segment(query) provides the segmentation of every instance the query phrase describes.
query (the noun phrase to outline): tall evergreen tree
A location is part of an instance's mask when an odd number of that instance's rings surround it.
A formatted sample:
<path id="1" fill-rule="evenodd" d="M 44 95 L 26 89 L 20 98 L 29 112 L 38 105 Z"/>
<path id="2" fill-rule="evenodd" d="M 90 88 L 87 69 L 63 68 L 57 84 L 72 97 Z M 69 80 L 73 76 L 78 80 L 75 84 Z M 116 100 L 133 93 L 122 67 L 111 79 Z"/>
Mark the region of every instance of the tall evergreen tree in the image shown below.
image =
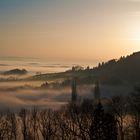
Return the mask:
<path id="1" fill-rule="evenodd" d="M 115 118 L 111 115 L 107 113 L 105 113 L 103 107 L 101 103 L 99 102 L 97 105 L 95 110 L 94 110 L 92 123 L 90 129 L 90 139 L 93 140 L 117 140 L 117 127 Z"/>
<path id="2" fill-rule="evenodd" d="M 94 91 L 94 97 L 95 101 L 99 101 L 100 99 L 100 90 L 99 83 L 100 82 L 96 81 Z"/>
<path id="3" fill-rule="evenodd" d="M 77 91 L 76 78 L 73 78 L 72 83 L 72 102 L 76 102 L 77 100 Z"/>
<path id="4" fill-rule="evenodd" d="M 103 139 L 100 139 L 104 137 L 103 128 L 103 124 L 104 110 L 102 104 L 99 102 L 95 110 L 94 111 L 93 116 L 94 114 L 92 122 L 90 129 L 90 139 L 93 140 L 101 140 Z"/>
<path id="5" fill-rule="evenodd" d="M 104 130 L 105 140 L 117 140 L 118 131 L 117 130 L 117 121 L 113 115 L 108 113 L 104 114 Z"/>

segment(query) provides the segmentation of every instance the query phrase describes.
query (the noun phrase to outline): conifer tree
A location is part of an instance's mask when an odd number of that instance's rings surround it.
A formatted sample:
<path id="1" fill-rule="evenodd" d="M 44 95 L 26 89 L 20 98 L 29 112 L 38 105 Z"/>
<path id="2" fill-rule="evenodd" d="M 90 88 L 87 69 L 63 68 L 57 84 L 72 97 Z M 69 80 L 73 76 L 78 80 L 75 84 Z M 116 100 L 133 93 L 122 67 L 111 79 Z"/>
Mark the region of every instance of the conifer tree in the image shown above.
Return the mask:
<path id="1" fill-rule="evenodd" d="M 96 107 L 93 114 L 93 118 L 92 123 L 90 129 L 90 139 L 93 140 L 117 140 L 117 127 L 115 118 L 113 117 L 114 116 L 107 113 L 105 113 L 103 107 L 101 103 L 99 102 Z"/>
<path id="2" fill-rule="evenodd" d="M 77 91 L 76 78 L 73 78 L 72 83 L 72 102 L 76 102 L 77 100 Z"/>
<path id="3" fill-rule="evenodd" d="M 96 81 L 94 91 L 94 97 L 95 101 L 99 101 L 100 99 L 100 90 L 99 83 L 100 82 Z"/>

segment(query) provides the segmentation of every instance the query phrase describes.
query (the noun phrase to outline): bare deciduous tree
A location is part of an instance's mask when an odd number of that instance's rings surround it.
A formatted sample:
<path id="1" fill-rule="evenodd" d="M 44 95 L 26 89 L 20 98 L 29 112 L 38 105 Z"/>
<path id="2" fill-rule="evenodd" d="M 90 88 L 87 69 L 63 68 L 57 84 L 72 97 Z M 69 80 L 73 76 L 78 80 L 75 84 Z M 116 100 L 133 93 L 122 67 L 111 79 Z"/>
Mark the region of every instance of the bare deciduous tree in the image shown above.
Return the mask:
<path id="1" fill-rule="evenodd" d="M 135 138 L 133 139 L 138 140 L 140 139 L 140 88 L 135 88 L 135 91 L 131 94 L 130 98 L 129 102 L 130 100 L 131 114 L 132 112 L 131 116 L 132 114 L 132 123 L 134 131 Z"/>
<path id="2" fill-rule="evenodd" d="M 28 140 L 29 134 L 29 126 L 27 125 L 29 124 L 28 120 L 29 122 L 28 118 L 28 114 L 29 114 L 28 110 L 24 109 L 22 109 L 19 114 L 21 121 L 21 130 L 23 137 L 24 140 Z"/>
<path id="3" fill-rule="evenodd" d="M 56 120 L 57 122 L 55 115 L 55 113 L 51 110 L 42 110 L 39 115 L 39 123 L 40 121 L 39 125 L 39 129 L 42 135 L 44 140 L 48 140 L 53 139 L 56 135 L 57 128 L 55 127 L 57 127 Z"/>
<path id="4" fill-rule="evenodd" d="M 123 127 L 127 125 L 127 122 L 126 117 L 128 112 L 126 111 L 128 111 L 127 107 L 127 103 L 124 97 L 120 96 L 116 96 L 112 98 L 112 102 L 111 104 L 112 110 L 116 118 L 118 126 L 119 132 L 120 140 L 124 140 L 125 132 L 127 131 L 127 127 Z"/>
<path id="5" fill-rule="evenodd" d="M 6 119 L 7 125 L 8 128 L 6 129 L 10 132 L 7 132 L 8 136 L 8 139 L 11 140 L 17 140 L 18 126 L 16 116 L 14 113 L 9 113 L 11 112 L 7 113 Z"/>

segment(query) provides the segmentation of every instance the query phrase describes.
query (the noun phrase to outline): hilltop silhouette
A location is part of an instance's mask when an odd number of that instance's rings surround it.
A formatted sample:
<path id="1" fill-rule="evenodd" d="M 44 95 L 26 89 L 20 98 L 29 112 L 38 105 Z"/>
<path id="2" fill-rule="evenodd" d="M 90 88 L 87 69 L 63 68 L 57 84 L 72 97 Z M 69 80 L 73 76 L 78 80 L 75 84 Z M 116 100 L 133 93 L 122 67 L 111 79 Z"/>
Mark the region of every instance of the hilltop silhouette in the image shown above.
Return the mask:
<path id="1" fill-rule="evenodd" d="M 140 52 L 136 52 L 126 57 L 122 57 L 118 60 L 116 60 L 114 59 L 102 64 L 101 65 L 97 67 L 95 71 L 99 73 L 98 75 L 101 80 L 101 81 L 108 82 L 115 82 L 127 84 L 128 83 L 135 84 L 139 84 L 140 82 Z"/>
<path id="2" fill-rule="evenodd" d="M 88 68 L 84 69 L 80 66 L 78 66 L 72 67 L 72 69 L 65 72 L 56 73 L 46 74 L 42 74 L 33 76 L 25 80 L 57 80 L 61 79 L 61 82 L 63 78 L 63 80 L 62 84 L 65 85 L 70 84 L 70 79 L 75 76 L 78 77 L 78 81 L 77 79 L 78 84 L 91 84 L 97 80 L 101 81 L 100 82 L 100 83 L 109 84 L 139 84 L 140 82 L 140 52 L 136 52 L 132 54 L 125 57 L 121 57 L 120 59 L 113 59 L 106 62 L 98 63 L 100 64 L 96 67 L 92 68 L 86 67 Z"/>
<path id="3" fill-rule="evenodd" d="M 1 73 L 4 75 L 24 75 L 28 73 L 27 70 L 23 69 L 14 69 Z"/>

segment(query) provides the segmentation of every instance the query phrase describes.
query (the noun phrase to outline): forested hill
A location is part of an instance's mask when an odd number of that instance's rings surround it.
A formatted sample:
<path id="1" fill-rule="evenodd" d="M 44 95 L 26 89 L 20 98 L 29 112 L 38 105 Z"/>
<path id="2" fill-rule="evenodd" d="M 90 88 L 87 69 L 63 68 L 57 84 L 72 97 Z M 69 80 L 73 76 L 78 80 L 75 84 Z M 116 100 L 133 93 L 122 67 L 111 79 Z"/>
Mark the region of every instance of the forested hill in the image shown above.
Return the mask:
<path id="1" fill-rule="evenodd" d="M 87 67 L 86 70 L 79 66 L 73 67 L 72 70 L 66 71 L 67 72 L 58 73 L 46 74 L 38 75 L 31 77 L 30 76 L 30 80 L 52 80 L 59 79 L 64 80 L 64 84 L 65 83 L 70 80 L 67 80 L 75 76 L 78 77 L 79 81 L 79 83 L 91 83 L 95 81 L 96 80 L 98 80 L 103 83 L 108 84 L 136 84 L 140 83 L 140 52 L 136 52 L 126 57 L 121 57 L 119 60 L 113 59 L 107 62 L 98 63 L 100 64 L 96 67 L 92 68 Z"/>
<path id="2" fill-rule="evenodd" d="M 105 63 L 99 64 L 95 71 L 99 74 L 98 75 L 99 79 L 101 79 L 101 81 L 107 82 L 111 82 L 118 83 L 116 82 L 127 83 L 131 83 L 133 84 L 140 83 L 140 52 L 136 52 L 126 57 L 122 57 L 118 60 L 113 59 Z"/>

